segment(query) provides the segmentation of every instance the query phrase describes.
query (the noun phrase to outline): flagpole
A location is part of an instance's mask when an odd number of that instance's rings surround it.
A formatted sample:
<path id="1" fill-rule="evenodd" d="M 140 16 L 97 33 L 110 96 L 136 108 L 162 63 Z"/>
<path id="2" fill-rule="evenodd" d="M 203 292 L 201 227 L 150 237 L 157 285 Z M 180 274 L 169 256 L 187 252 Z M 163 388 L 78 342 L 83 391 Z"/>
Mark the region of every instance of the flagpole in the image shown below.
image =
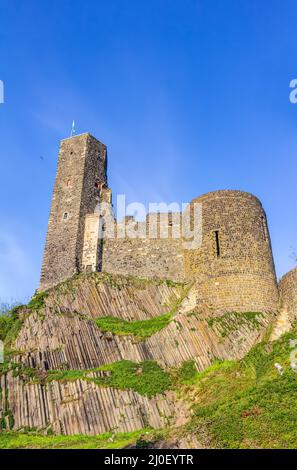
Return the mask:
<path id="1" fill-rule="evenodd" d="M 70 136 L 70 137 L 74 137 L 73 136 L 75 133 L 75 122 L 73 119 L 72 126 Z"/>

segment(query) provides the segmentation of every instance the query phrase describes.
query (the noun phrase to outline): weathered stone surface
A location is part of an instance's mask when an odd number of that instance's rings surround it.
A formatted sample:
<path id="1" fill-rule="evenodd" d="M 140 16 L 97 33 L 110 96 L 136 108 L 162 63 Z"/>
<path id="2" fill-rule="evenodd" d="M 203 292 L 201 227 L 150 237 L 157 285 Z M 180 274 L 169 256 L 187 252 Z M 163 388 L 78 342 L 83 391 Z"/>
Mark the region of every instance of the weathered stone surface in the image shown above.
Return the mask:
<path id="1" fill-rule="evenodd" d="M 187 277 L 196 279 L 196 303 L 204 305 L 217 314 L 231 311 L 242 312 L 255 311 L 262 312 L 276 312 L 278 307 L 278 290 L 268 228 L 265 213 L 259 200 L 253 195 L 240 191 L 223 190 L 209 193 L 194 199 L 191 204 L 196 203 L 202 204 L 202 246 L 196 250 L 188 250 L 184 251 L 185 261 L 185 269 Z"/>
<path id="2" fill-rule="evenodd" d="M 279 298 L 266 215 L 259 200 L 247 192 L 228 190 L 211 192 L 193 200 L 183 215 L 179 212 L 148 214 L 145 222 L 137 222 L 129 215 L 121 224 L 112 217 L 111 190 L 107 187 L 106 164 L 106 147 L 88 133 L 62 141 L 60 151 L 58 168 L 52 202 L 48 232 L 42 270 L 40 289 L 46 289 L 81 271 L 102 271 L 118 274 L 152 278 L 161 278 L 182 281 L 196 281 L 196 305 L 203 304 L 215 314 L 236 311 L 276 312 Z M 115 232 L 103 240 L 99 236 L 102 214 L 96 210 L 99 202 L 106 202 Z M 190 229 L 195 239 L 202 239 L 202 244 L 192 249 L 185 242 L 181 220 L 185 221 L 182 216 L 189 212 Z M 201 207 L 203 216 L 194 222 L 194 205 Z"/>
<path id="3" fill-rule="evenodd" d="M 77 312 L 94 318 L 109 315 L 129 320 L 144 320 L 168 312 L 181 297 L 184 290 L 184 284 L 172 283 L 165 280 L 158 280 L 138 279 L 134 277 L 118 276 L 111 276 L 107 274 L 94 273 L 89 275 L 81 275 L 49 291 L 45 301 L 46 306 L 58 313 L 73 312 Z"/>
<path id="4" fill-rule="evenodd" d="M 84 319 L 75 314 L 58 315 L 47 309 L 44 319 L 33 313 L 26 321 L 23 328 L 15 344 L 15 348 L 21 353 L 16 359 L 31 367 L 43 369 L 87 369 L 97 367 L 124 359 L 139 362 L 145 360 L 155 360 L 165 367 L 177 367 L 187 360 L 195 360 L 198 369 L 203 370 L 212 363 L 215 358 L 226 359 L 237 359 L 242 357 L 264 334 L 271 319 L 269 315 L 260 316 L 256 327 L 254 323 L 231 316 L 225 322 L 223 331 L 220 323 L 210 326 L 209 318 L 201 317 L 184 313 L 177 314 L 169 325 L 146 340 L 139 342 L 129 336 L 119 336 L 109 333 L 102 333 L 92 320 Z"/>
<path id="5" fill-rule="evenodd" d="M 179 281 L 185 280 L 184 263 L 184 258 L 182 246 L 182 240 L 180 232 L 180 222 L 181 214 L 176 213 L 172 214 L 148 214 L 147 218 L 145 222 L 137 222 L 132 219 L 127 219 L 122 223 L 117 224 L 117 229 L 115 232 L 115 238 L 106 238 L 103 245 L 102 266 L 102 270 L 110 273 L 152 278 L 161 278 Z M 175 228 L 179 229 L 179 238 L 174 238 Z M 122 238 L 116 235 L 124 233 L 126 236 Z M 140 236 L 133 236 L 134 232 Z"/>
<path id="6" fill-rule="evenodd" d="M 185 286 L 167 282 L 108 276 L 104 274 L 81 275 L 49 291 L 45 299 L 45 307 L 35 312 L 25 309 L 24 322 L 16 340 L 12 346 L 15 351 L 13 361 L 34 369 L 42 376 L 50 370 L 87 370 L 124 359 L 139 362 L 146 360 L 156 360 L 163 368 L 180 367 L 184 361 L 194 360 L 198 370 L 204 370 L 216 359 L 240 359 L 256 342 L 260 341 L 273 317 L 270 313 L 251 317 L 236 313 L 215 317 L 207 310 L 193 310 L 193 294 L 191 289 L 185 298 Z M 170 395 L 148 399 L 130 391 L 114 390 L 81 380 L 35 383 L 20 372 L 16 378 L 10 373 L 2 376 L 2 413 L 9 408 L 14 420 L 14 429 L 27 426 L 41 428 L 51 426 L 55 433 L 79 433 L 94 434 L 115 429 L 120 431 L 137 429 L 147 423 L 156 427 L 163 426 L 168 417 L 172 415 L 174 398 Z M 176 313 L 169 325 L 141 342 L 130 336 L 121 336 L 101 331 L 94 322 L 96 318 L 108 315 L 131 321 L 138 319 L 145 320 L 175 309 Z M 179 405 L 175 419 L 178 424 L 184 415 Z"/>
<path id="7" fill-rule="evenodd" d="M 166 367 L 178 367 L 186 360 L 194 359 L 199 370 L 203 370 L 216 358 L 240 358 L 262 337 L 268 325 L 275 318 L 270 314 L 261 314 L 252 321 L 243 314 L 231 312 L 223 317 L 214 317 L 211 311 L 197 309 L 195 301 L 196 287 L 190 289 L 185 298 L 185 286 L 159 281 L 149 281 L 117 276 L 113 278 L 103 274 L 92 274 L 74 279 L 50 291 L 45 300 L 46 306 L 42 313 L 34 313 L 27 318 L 15 344 L 15 349 L 23 353 L 17 358 L 29 366 L 44 369 L 88 369 L 123 359 L 136 361 L 155 360 Z M 131 321 L 139 319 L 144 320 L 169 312 L 175 306 L 177 310 L 170 324 L 144 341 L 136 341 L 132 336 L 120 336 L 109 333 L 103 333 L 96 325 L 93 319 L 109 315 Z"/>
<path id="8" fill-rule="evenodd" d="M 60 149 L 57 172 L 53 194 L 46 242 L 43 260 L 40 284 L 40 291 L 52 286 L 66 279 L 82 269 L 82 257 L 85 217 L 88 213 L 93 213 L 98 202 L 100 185 L 106 183 L 106 147 L 88 133 L 62 140 Z"/>
<path id="9" fill-rule="evenodd" d="M 178 368 L 187 360 L 194 360 L 198 370 L 202 371 L 216 359 L 239 359 L 267 333 L 267 327 L 277 319 L 273 333 L 276 337 L 288 329 L 297 316 L 297 269 L 291 272 L 280 282 L 281 308 L 278 317 L 279 295 L 266 216 L 259 200 L 251 194 L 239 191 L 218 191 L 201 196 L 190 203 L 189 210 L 196 203 L 202 207 L 201 225 L 195 226 L 191 210 L 191 227 L 196 238 L 203 237 L 201 246 L 186 250 L 182 235 L 175 237 L 181 213 L 172 213 L 164 225 L 161 214 L 149 214 L 145 222 L 136 222 L 130 216 L 118 225 L 112 215 L 111 190 L 107 187 L 106 166 L 106 146 L 87 133 L 62 141 L 52 203 L 41 277 L 40 290 L 47 290 L 44 307 L 26 314 L 22 328 L 14 344 L 14 361 L 34 369 L 43 377 L 50 370 L 83 370 L 95 368 L 124 359 L 136 362 L 153 359 L 165 368 Z M 187 412 L 175 400 L 171 393 L 150 399 L 128 390 L 118 390 L 81 379 L 69 381 L 37 381 L 9 372 L 1 376 L 1 416 L 16 429 L 24 427 L 52 428 L 55 433 L 76 434 L 96 434 L 108 431 L 129 431 L 146 426 L 162 427 L 172 419 L 180 426 Z M 110 316 L 128 321 L 145 320 L 170 312 L 172 316 L 170 324 L 141 342 L 135 337 L 102 332 L 95 323 L 96 318 Z M 105 202 L 112 217 L 112 228 L 116 227 L 115 237 L 102 239 L 98 236 L 104 222 L 99 212 L 100 202 Z M 94 274 L 70 277 L 75 274 L 90 271 Z M 175 405 L 178 411 L 173 419 Z M 134 229 L 139 235 L 133 236 Z"/>
<path id="10" fill-rule="evenodd" d="M 149 426 L 159 428 L 174 422 L 175 409 L 172 397 L 158 396 L 150 399 L 132 391 L 125 391 L 107 387 L 100 387 L 92 383 L 81 380 L 66 382 L 53 381 L 44 385 L 24 381 L 21 377 L 13 377 L 12 372 L 0 377 L 2 393 L 0 404 L 0 414 L 5 410 L 9 409 L 13 417 L 13 429 L 17 430 L 25 427 L 45 430 L 50 427 L 55 434 L 78 434 L 95 435 L 109 431 L 120 432 L 127 432 Z"/>
<path id="11" fill-rule="evenodd" d="M 276 339 L 280 337 L 280 335 L 290 330 L 291 326 L 297 319 L 297 268 L 295 268 L 282 277 L 279 283 L 280 298 L 279 315 L 272 334 L 272 339 Z"/>

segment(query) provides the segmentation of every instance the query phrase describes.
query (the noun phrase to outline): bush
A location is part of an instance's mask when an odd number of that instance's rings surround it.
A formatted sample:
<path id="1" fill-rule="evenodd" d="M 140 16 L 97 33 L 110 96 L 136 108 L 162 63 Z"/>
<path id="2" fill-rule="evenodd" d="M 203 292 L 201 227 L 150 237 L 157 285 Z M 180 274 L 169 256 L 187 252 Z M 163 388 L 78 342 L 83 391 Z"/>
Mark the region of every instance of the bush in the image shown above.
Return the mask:
<path id="1" fill-rule="evenodd" d="M 14 339 L 19 330 L 19 327 L 21 323 L 21 321 L 19 317 L 19 311 L 21 307 L 20 305 L 15 307 L 11 310 L 5 313 L 0 315 L 0 340 L 7 342 L 8 340 L 11 341 Z"/>

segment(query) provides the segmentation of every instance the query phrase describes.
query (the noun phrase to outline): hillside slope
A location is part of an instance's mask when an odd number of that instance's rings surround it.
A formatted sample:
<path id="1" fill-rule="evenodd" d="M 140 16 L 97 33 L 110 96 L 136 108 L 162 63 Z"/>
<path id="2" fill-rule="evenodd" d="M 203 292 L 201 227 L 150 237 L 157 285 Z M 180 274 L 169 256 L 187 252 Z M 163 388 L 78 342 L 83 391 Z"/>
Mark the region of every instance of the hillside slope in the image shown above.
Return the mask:
<path id="1" fill-rule="evenodd" d="M 266 341 L 254 347 L 242 360 L 217 362 L 201 373 L 197 372 L 193 363 L 187 362 L 182 369 L 171 371 L 172 388 L 178 391 L 176 396 L 179 401 L 183 400 L 191 407 L 192 411 L 184 425 L 177 427 L 167 426 L 163 429 L 155 430 L 144 428 L 128 433 L 110 433 L 97 436 L 43 436 L 35 430 L 21 432 L 1 431 L 0 436 L 0 448 L 118 448 L 133 444 L 137 447 L 174 447 L 179 445 L 186 447 L 198 446 L 228 448 L 297 448 L 297 407 L 296 403 L 297 375 L 290 366 L 291 342 L 297 338 L 297 327 L 273 343 Z M 280 363 L 284 370 L 281 376 L 274 365 L 276 362 Z"/>
<path id="2" fill-rule="evenodd" d="M 217 317 L 193 304 L 191 285 L 160 280 L 150 280 L 103 274 L 79 275 L 46 293 L 36 295 L 27 306 L 18 308 L 0 320 L 0 336 L 5 342 L 6 361 L 1 367 L 0 417 L 2 446 L 46 446 L 46 434 L 53 435 L 51 445 L 74 446 L 95 446 L 94 436 L 108 432 L 113 434 L 98 438 L 101 447 L 128 445 L 139 437 L 156 445 L 171 445 L 241 447 L 294 446 L 297 437 L 291 429 L 290 419 L 297 419 L 292 397 L 296 390 L 296 374 L 290 368 L 280 377 L 273 363 L 278 360 L 288 366 L 288 336 L 272 343 L 264 343 L 249 352 L 251 348 L 262 340 L 267 340 L 274 317 L 260 312 L 228 313 Z M 287 416 L 287 423 L 276 437 L 277 422 L 282 412 Z M 116 437 L 119 433 L 126 433 L 122 439 Z M 286 442 L 284 429 L 288 429 L 288 437 Z M 269 399 L 271 393 L 273 397 L 271 406 Z M 270 439 L 266 428 L 272 432 Z M 271 411 L 273 405 L 279 411 Z"/>

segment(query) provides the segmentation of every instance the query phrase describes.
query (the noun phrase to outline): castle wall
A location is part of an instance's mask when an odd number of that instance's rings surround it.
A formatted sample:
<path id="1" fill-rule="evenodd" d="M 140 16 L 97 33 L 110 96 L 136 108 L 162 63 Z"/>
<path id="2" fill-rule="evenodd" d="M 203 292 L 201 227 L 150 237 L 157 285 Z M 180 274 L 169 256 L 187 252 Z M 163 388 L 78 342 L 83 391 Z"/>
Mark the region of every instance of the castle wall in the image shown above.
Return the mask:
<path id="1" fill-rule="evenodd" d="M 99 271 L 101 267 L 100 264 L 100 254 L 99 231 L 100 219 L 99 214 L 88 214 L 85 219 L 85 224 L 84 241 L 82 259 L 82 267 L 84 271 L 88 272 L 92 272 Z"/>
<path id="2" fill-rule="evenodd" d="M 295 268 L 282 277 L 279 283 L 280 297 L 280 306 L 282 311 L 286 311 L 288 315 L 288 319 L 291 324 L 297 320 L 297 268 Z"/>
<path id="3" fill-rule="evenodd" d="M 218 191 L 196 198 L 190 205 L 197 202 L 202 208 L 202 219 L 191 223 L 191 230 L 198 232 L 202 230 L 202 244 L 194 249 L 186 249 L 186 245 L 180 235 L 181 214 L 148 214 L 146 222 L 137 222 L 130 216 L 126 217 L 121 224 L 114 225 L 113 237 L 108 236 L 103 242 L 102 257 L 102 270 L 110 273 L 151 278 L 163 278 L 179 281 L 187 280 L 195 283 L 195 304 L 198 309 L 206 309 L 212 313 L 239 312 L 276 312 L 278 305 L 278 291 L 266 215 L 259 200 L 251 194 L 238 191 Z M 195 216 L 192 210 L 191 217 Z"/>
<path id="4" fill-rule="evenodd" d="M 130 275 L 148 278 L 163 278 L 177 281 L 181 281 L 185 279 L 184 272 L 184 264 L 180 238 L 173 238 L 174 228 L 174 220 L 166 224 L 160 223 L 160 219 L 157 214 L 152 215 L 150 214 L 145 222 L 135 222 L 132 218 L 127 218 L 124 223 L 118 224 L 116 238 L 108 238 L 103 242 L 102 271 L 117 274 Z M 125 234 L 125 237 L 119 238 L 118 234 Z M 155 238 L 151 238 L 150 234 L 155 236 Z"/>
<path id="5" fill-rule="evenodd" d="M 238 191 L 230 191 L 226 190 L 206 194 L 192 201 L 192 203 L 202 203 L 202 246 L 196 250 L 185 250 L 185 269 L 187 278 L 196 280 L 196 302 L 198 306 L 204 306 L 211 311 L 218 313 L 229 311 L 247 312 L 252 311 L 264 312 L 277 310 L 278 302 L 278 290 L 268 228 L 265 213 L 259 200 L 251 194 Z"/>
<path id="6" fill-rule="evenodd" d="M 55 285 L 82 269 L 82 254 L 84 233 L 85 217 L 88 213 L 93 213 L 99 198 L 99 185 L 106 182 L 106 147 L 89 134 L 84 134 L 61 141 L 57 172 L 55 182 L 49 219 L 48 230 L 42 266 L 40 285 L 41 290 Z"/>
<path id="7" fill-rule="evenodd" d="M 102 270 L 105 272 L 149 278 L 162 278 L 179 281 L 184 279 L 183 270 L 183 257 L 178 241 L 140 239 L 132 240 L 127 238 L 122 240 L 105 240 L 103 250 L 103 259 Z"/>
<path id="8" fill-rule="evenodd" d="M 111 191 L 107 186 L 106 169 L 106 147 L 88 133 L 62 141 L 59 156 L 58 167 L 53 195 L 41 276 L 40 289 L 47 289 L 82 271 L 98 271 L 149 278 L 163 278 L 178 281 L 186 280 L 195 283 L 196 306 L 216 313 L 257 311 L 264 312 L 276 311 L 278 304 L 278 291 L 266 215 L 259 200 L 249 193 L 228 190 L 209 193 L 193 200 L 189 209 L 196 203 L 202 208 L 202 220 L 194 218 L 194 211 L 190 211 L 191 215 L 190 231 L 194 230 L 195 240 L 199 240 L 202 230 L 202 244 L 190 249 L 186 248 L 187 240 L 181 237 L 181 213 L 163 214 L 148 214 L 146 221 L 137 223 L 130 215 L 120 224 L 115 223 L 112 212 Z M 107 202 L 111 223 L 108 227 L 115 231 L 113 235 L 107 234 L 103 240 L 97 236 L 105 222 L 100 220 L 100 202 Z"/>

